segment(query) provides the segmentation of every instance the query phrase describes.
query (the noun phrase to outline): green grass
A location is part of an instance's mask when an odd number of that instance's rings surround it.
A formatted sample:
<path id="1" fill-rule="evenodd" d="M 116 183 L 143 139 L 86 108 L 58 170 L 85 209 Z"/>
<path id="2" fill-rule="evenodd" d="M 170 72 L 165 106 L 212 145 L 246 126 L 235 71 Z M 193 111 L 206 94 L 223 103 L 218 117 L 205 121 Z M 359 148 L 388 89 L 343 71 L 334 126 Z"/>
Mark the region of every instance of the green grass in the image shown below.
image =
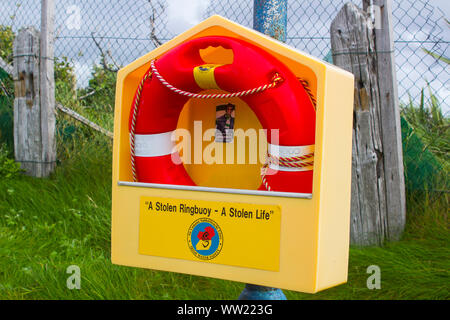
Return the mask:
<path id="1" fill-rule="evenodd" d="M 111 141 L 74 121 L 65 115 L 58 114 L 58 158 L 61 162 L 53 175 L 47 179 L 38 179 L 20 175 L 10 180 L 0 175 L 0 299 L 236 299 L 245 285 L 241 283 L 188 275 L 112 265 L 110 259 L 111 189 Z M 289 291 L 284 291 L 288 299 L 449 299 L 450 271 L 450 236 L 448 230 L 448 193 L 417 190 L 407 196 L 407 225 L 401 241 L 387 243 L 382 247 L 350 248 L 349 275 L 347 283 L 312 295 Z M 419 151 L 425 148 L 438 157 L 443 179 L 437 186 L 433 178 L 433 189 L 448 190 L 446 175 L 448 171 L 448 119 L 442 116 L 436 99 L 431 98 L 431 106 L 426 107 L 423 94 L 419 108 L 411 103 L 403 108 L 403 115 L 423 143 Z M 108 106 L 112 104 L 113 93 L 102 94 L 103 100 L 88 99 L 81 102 L 73 98 L 74 93 L 67 80 L 68 76 L 63 74 L 57 89 L 57 100 L 107 129 L 112 130 L 112 113 Z M 69 275 L 65 272 L 69 265 L 78 265 L 81 270 L 81 290 L 69 290 L 65 284 Z M 365 284 L 369 275 L 366 271 L 369 265 L 378 265 L 381 270 L 381 290 L 369 290 Z M 113 82 L 110 75 L 97 70 L 90 90 L 109 90 L 110 86 L 98 86 L 106 78 Z M 417 141 L 408 138 L 411 145 L 418 147 Z M 423 174 L 422 169 L 409 174 Z M 62 65 L 60 72 L 70 70 Z M 7 172 L 15 172 L 10 165 Z"/>
<path id="2" fill-rule="evenodd" d="M 111 179 L 111 144 L 101 136 L 88 142 L 73 145 L 71 151 L 72 157 L 65 159 L 51 178 L 37 179 L 21 175 L 17 179 L 0 179 L 0 299 L 237 299 L 245 284 L 216 279 L 112 265 L 110 259 Z M 408 216 L 407 227 L 402 240 L 398 242 L 386 243 L 384 247 L 351 248 L 348 283 L 313 295 L 284 291 L 288 299 L 449 299 L 449 237 L 446 211 L 447 205 L 445 196 L 434 199 L 427 196 L 410 195 L 408 199 Z M 66 267 L 77 264 L 81 270 L 81 290 L 69 290 L 66 286 Z M 381 269 L 381 290 L 369 290 L 366 286 L 367 275 L 366 270 L 369 265 L 378 265 Z"/>

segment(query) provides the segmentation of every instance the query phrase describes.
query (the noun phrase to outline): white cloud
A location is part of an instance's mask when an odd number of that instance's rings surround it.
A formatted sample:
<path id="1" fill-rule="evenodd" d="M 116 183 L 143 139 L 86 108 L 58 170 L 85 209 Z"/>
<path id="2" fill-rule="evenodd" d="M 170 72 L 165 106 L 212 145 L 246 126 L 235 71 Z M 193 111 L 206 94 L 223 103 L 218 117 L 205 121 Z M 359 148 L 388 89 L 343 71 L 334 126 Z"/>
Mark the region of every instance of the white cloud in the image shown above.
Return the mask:
<path id="1" fill-rule="evenodd" d="M 442 10 L 442 11 L 447 19 L 450 15 L 450 2 L 447 0 L 434 0 L 433 3 L 435 6 Z"/>
<path id="2" fill-rule="evenodd" d="M 168 19 L 167 26 L 172 33 L 178 34 L 194 26 L 203 20 L 204 14 L 209 6 L 210 0 L 193 0 L 189 1 L 183 0 L 172 0 L 168 1 L 167 12 Z"/>
<path id="3" fill-rule="evenodd" d="M 81 61 L 75 61 L 74 64 L 74 69 L 78 87 L 84 87 L 88 85 L 88 80 L 90 79 L 91 73 L 91 67 L 89 64 L 80 62 Z"/>

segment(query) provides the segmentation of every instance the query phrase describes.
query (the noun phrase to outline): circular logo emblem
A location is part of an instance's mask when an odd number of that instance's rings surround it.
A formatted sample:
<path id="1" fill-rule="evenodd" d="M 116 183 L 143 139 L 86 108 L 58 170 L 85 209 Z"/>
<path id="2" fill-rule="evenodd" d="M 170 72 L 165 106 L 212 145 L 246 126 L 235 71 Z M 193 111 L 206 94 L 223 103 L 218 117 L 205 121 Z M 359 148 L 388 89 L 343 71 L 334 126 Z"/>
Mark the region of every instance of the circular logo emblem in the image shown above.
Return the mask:
<path id="1" fill-rule="evenodd" d="M 215 258 L 220 252 L 222 248 L 223 242 L 223 235 L 221 230 L 218 224 L 214 221 L 208 218 L 202 218 L 193 222 L 189 228 L 187 238 L 188 245 L 192 253 L 198 258 L 204 260 L 209 260 Z"/>

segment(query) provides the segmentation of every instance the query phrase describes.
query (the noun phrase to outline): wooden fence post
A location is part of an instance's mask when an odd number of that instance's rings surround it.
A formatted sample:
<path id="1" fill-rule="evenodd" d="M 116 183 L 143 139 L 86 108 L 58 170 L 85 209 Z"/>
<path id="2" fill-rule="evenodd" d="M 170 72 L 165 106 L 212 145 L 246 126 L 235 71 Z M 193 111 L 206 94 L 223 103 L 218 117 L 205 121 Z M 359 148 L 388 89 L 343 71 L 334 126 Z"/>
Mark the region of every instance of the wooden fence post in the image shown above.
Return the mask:
<path id="1" fill-rule="evenodd" d="M 19 31 L 13 45 L 13 76 L 15 83 L 14 118 L 14 139 L 15 159 L 28 174 L 37 177 L 46 177 L 54 170 L 56 161 L 55 121 L 55 102 L 53 46 L 54 5 L 53 0 L 42 0 L 41 34 L 33 28 L 26 28 Z"/>
<path id="2" fill-rule="evenodd" d="M 16 161 L 21 163 L 21 167 L 29 174 L 35 176 L 43 176 L 42 160 L 43 162 L 42 151 L 41 122 L 39 64 L 40 49 L 39 46 L 39 32 L 33 28 L 27 28 L 19 31 L 15 39 L 13 46 L 13 78 L 15 82 L 14 117 L 14 148 Z"/>
<path id="3" fill-rule="evenodd" d="M 42 158 L 45 163 L 44 176 L 48 175 L 54 170 L 56 163 L 56 141 L 55 137 L 56 123 L 55 96 L 54 67 L 54 30 L 55 8 L 54 0 L 41 0 L 41 28 L 40 51 L 40 69 L 41 121 L 41 129 L 43 150 L 42 151 Z"/>
<path id="4" fill-rule="evenodd" d="M 351 3 L 347 3 L 341 10 L 331 24 L 331 41 L 334 63 L 339 66 L 355 74 L 355 92 L 353 138 L 352 183 L 351 243 L 359 245 L 367 245 L 382 244 L 385 239 L 394 240 L 399 238 L 403 230 L 405 217 L 404 204 L 404 185 L 399 180 L 393 181 L 392 168 L 403 169 L 402 163 L 390 163 L 397 161 L 402 161 L 402 157 L 394 159 L 386 153 L 392 152 L 393 145 L 401 148 L 395 154 L 402 153 L 401 144 L 400 127 L 385 124 L 393 119 L 386 119 L 386 113 L 382 110 L 393 107 L 386 104 L 382 81 L 394 81 L 396 77 L 387 79 L 386 75 L 380 73 L 385 71 L 379 69 L 379 59 L 373 29 L 367 14 Z M 393 189 L 397 190 L 394 197 L 391 193 Z M 400 138 L 400 146 L 395 142 Z M 403 179 L 403 171 L 398 173 Z M 396 86 L 396 82 L 390 86 Z"/>
<path id="5" fill-rule="evenodd" d="M 386 181 L 386 202 L 388 221 L 388 238 L 397 241 L 400 237 L 404 228 L 406 217 L 405 183 L 404 178 L 403 156 L 401 132 L 401 126 L 398 93 L 398 87 L 395 68 L 394 41 L 392 10 L 392 0 L 363 0 L 363 8 L 366 12 L 371 5 L 374 9 L 375 17 L 374 31 L 375 35 L 375 46 L 377 58 L 377 65 L 379 80 L 379 90 L 381 106 L 382 132 L 382 137 L 384 144 L 384 151 L 383 155 Z"/>

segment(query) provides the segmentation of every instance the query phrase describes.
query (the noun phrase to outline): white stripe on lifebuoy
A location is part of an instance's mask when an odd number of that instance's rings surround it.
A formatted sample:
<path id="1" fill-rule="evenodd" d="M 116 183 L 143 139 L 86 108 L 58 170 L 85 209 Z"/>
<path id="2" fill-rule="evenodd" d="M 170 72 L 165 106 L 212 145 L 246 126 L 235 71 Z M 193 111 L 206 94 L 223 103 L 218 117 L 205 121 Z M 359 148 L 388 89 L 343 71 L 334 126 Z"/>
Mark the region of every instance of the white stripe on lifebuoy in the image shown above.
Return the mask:
<path id="1" fill-rule="evenodd" d="M 287 146 L 275 145 L 268 143 L 268 152 L 269 154 L 278 158 L 282 157 L 285 158 L 304 156 L 314 152 L 314 145 L 300 146 Z M 309 171 L 313 169 L 313 166 L 303 167 L 288 167 L 280 166 L 275 163 L 270 163 L 269 168 L 274 170 L 281 171 L 292 172 L 305 171 Z"/>
<path id="2" fill-rule="evenodd" d="M 298 146 L 286 146 L 274 145 L 269 143 L 268 146 L 268 153 L 273 156 L 278 157 L 294 157 L 303 156 L 314 152 L 314 145 Z"/>
<path id="3" fill-rule="evenodd" d="M 279 164 L 270 163 L 268 167 L 271 169 L 278 171 L 293 172 L 304 171 L 308 171 L 313 170 L 313 166 L 303 167 L 284 167 L 277 165 Z"/>
<path id="4" fill-rule="evenodd" d="M 172 135 L 173 131 L 163 133 L 155 134 L 135 134 L 135 156 L 142 157 L 156 157 L 160 156 L 169 155 L 176 151 L 175 147 L 175 143 L 172 139 Z"/>

